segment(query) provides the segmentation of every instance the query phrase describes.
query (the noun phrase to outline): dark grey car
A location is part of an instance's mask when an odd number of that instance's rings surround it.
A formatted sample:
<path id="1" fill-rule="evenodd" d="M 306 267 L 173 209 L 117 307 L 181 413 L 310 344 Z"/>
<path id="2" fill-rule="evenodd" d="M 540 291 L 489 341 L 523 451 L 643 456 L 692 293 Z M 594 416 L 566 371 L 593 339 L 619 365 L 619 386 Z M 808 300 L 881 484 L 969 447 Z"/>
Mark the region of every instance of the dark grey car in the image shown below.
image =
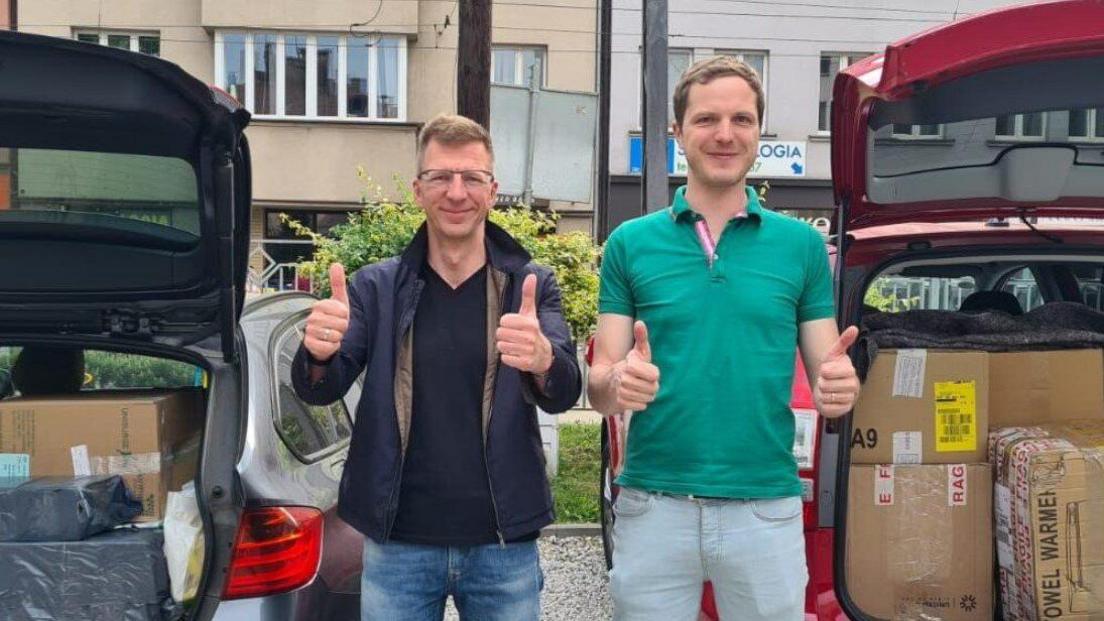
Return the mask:
<path id="1" fill-rule="evenodd" d="M 0 199 L 0 346 L 56 345 L 182 362 L 193 366 L 204 397 L 195 485 L 206 546 L 198 595 L 185 614 L 188 619 L 356 619 L 361 538 L 335 517 L 337 485 L 350 434 L 349 408 L 340 403 L 325 408 L 307 407 L 292 396 L 286 368 L 312 297 L 301 294 L 279 295 L 245 303 L 251 177 L 249 149 L 244 133 L 250 115 L 228 96 L 202 83 L 172 63 L 153 57 L 69 40 L 2 31 L 0 41 L 0 178 L 12 191 Z"/>

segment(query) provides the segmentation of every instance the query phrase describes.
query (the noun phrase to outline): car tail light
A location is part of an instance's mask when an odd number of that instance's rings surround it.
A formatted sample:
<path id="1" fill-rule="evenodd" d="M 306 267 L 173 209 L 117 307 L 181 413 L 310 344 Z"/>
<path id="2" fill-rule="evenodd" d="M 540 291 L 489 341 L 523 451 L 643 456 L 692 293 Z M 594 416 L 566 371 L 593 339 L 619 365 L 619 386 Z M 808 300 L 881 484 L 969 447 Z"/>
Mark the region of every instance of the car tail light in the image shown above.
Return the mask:
<path id="1" fill-rule="evenodd" d="M 318 509 L 307 507 L 261 507 L 245 509 L 241 518 L 234 546 L 228 580 L 223 594 L 224 600 L 264 596 L 293 590 L 309 583 L 314 579 L 320 563 L 323 533 L 323 515 Z"/>

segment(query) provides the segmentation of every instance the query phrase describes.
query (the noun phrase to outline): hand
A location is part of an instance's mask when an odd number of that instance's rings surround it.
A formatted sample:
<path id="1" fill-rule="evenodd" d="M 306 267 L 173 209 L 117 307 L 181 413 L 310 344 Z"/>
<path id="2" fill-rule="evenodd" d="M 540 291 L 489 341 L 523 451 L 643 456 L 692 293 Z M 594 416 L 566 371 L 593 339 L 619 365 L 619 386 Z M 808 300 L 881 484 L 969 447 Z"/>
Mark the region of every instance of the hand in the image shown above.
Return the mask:
<path id="1" fill-rule="evenodd" d="M 551 343 L 542 333 L 537 313 L 536 298 L 537 277 L 529 273 L 523 282 L 521 303 L 518 313 L 506 313 L 501 317 L 496 334 L 496 347 L 503 363 L 520 371 L 541 375 L 545 374 L 552 365 L 553 357 Z"/>
<path id="2" fill-rule="evenodd" d="M 642 411 L 655 399 L 659 389 L 659 368 L 653 364 L 647 329 L 643 321 L 636 321 L 633 328 L 635 344 L 624 360 L 614 367 L 613 380 L 616 386 L 617 406 L 623 410 Z"/>
<path id="3" fill-rule="evenodd" d="M 331 298 L 315 302 L 308 317 L 304 334 L 304 346 L 317 361 L 324 362 L 330 359 L 340 348 L 342 339 L 348 328 L 349 318 L 349 306 L 344 267 L 339 263 L 333 263 L 329 269 L 331 288 Z"/>
<path id="4" fill-rule="evenodd" d="M 814 399 L 820 414 L 826 417 L 836 417 L 850 412 L 853 408 L 859 392 L 859 380 L 847 352 L 857 339 L 858 329 L 852 326 L 845 330 L 820 363 L 814 391 Z"/>

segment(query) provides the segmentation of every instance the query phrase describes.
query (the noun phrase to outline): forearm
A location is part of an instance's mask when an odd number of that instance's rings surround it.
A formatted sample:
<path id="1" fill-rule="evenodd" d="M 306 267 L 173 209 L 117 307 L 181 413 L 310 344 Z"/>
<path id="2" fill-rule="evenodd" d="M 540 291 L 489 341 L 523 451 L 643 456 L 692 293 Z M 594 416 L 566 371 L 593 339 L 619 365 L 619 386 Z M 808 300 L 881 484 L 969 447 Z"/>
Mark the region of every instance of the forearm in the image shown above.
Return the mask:
<path id="1" fill-rule="evenodd" d="M 596 363 L 591 365 L 587 387 L 589 400 L 593 408 L 604 415 L 615 415 L 621 411 L 617 403 L 616 364 Z"/>

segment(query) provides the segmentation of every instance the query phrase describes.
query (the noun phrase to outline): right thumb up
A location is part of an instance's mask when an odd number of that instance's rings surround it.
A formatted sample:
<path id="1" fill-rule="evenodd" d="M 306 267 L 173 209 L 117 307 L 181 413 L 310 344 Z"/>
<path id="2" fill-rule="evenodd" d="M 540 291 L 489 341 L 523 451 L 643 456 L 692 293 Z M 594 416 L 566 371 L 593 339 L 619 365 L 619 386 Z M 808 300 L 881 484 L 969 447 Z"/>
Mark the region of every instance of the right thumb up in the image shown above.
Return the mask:
<path id="1" fill-rule="evenodd" d="M 331 298 L 336 300 L 348 306 L 349 302 L 344 268 L 342 264 L 335 262 L 329 266 L 329 274 L 331 289 Z"/>
<path id="2" fill-rule="evenodd" d="M 623 362 L 618 364 L 617 379 L 617 403 L 620 410 L 642 411 L 655 399 L 659 389 L 659 368 L 653 364 L 647 328 L 643 321 L 635 321 L 633 328 L 635 343 Z"/>
<path id="3" fill-rule="evenodd" d="M 634 323 L 633 333 L 635 341 L 634 350 L 643 361 L 650 363 L 652 358 L 650 344 L 648 338 L 648 331 L 644 322 L 639 320 Z"/>

